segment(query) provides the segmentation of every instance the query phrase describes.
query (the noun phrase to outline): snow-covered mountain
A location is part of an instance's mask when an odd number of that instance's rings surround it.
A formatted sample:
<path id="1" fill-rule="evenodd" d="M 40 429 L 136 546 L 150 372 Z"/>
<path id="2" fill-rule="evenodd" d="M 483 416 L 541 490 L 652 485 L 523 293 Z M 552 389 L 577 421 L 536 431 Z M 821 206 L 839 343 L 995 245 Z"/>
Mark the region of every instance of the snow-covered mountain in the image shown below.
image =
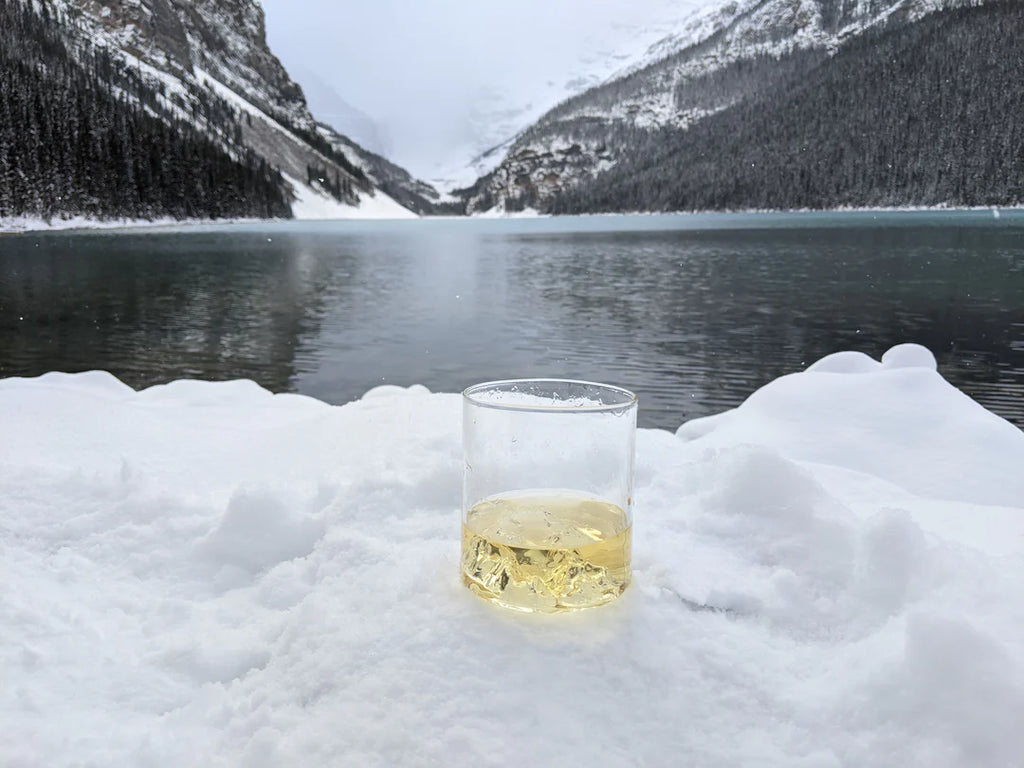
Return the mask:
<path id="1" fill-rule="evenodd" d="M 617 22 L 593 26 L 580 40 L 572 42 L 571 51 L 560 57 L 547 54 L 546 58 L 561 59 L 564 68 L 546 70 L 542 77 L 503 77 L 501 72 L 495 72 L 491 83 L 474 91 L 466 124 L 458 133 L 464 138 L 436 157 L 433 169 L 423 171 L 425 177 L 439 188 L 447 190 L 468 185 L 497 166 L 518 134 L 536 122 L 552 107 L 603 82 L 625 67 L 640 60 L 662 41 L 680 33 L 695 11 L 716 0 L 644 0 L 638 3 L 620 4 L 616 9 Z"/>
<path id="2" fill-rule="evenodd" d="M 546 207 L 549 202 L 575 186 L 615 167 L 655 131 L 683 131 L 709 117 L 730 108 L 781 80 L 795 75 L 793 54 L 802 51 L 819 53 L 798 66 L 818 65 L 820 58 L 833 56 L 844 44 L 872 30 L 913 24 L 932 12 L 982 4 L 982 0 L 728 0 L 701 8 L 676 25 L 675 29 L 628 62 L 600 84 L 561 102 L 500 148 L 502 161 L 463 193 L 469 212 L 498 208 Z"/>
<path id="3" fill-rule="evenodd" d="M 376 188 L 408 210 L 418 214 L 445 213 L 459 213 L 458 204 L 445 202 L 433 186 L 413 177 L 408 171 L 380 155 L 370 151 L 325 123 L 319 123 L 317 127 L 319 133 L 335 151 L 344 154 L 370 181 Z"/>
<path id="4" fill-rule="evenodd" d="M 299 218 L 347 216 L 372 210 L 377 215 L 414 215 L 379 189 L 355 157 L 359 147 L 341 148 L 324 139 L 300 89 L 267 46 L 263 10 L 254 0 L 4 0 L 4 12 L 18 17 L 31 33 L 18 45 L 11 45 L 0 63 L 16 71 L 26 60 L 38 65 L 41 89 L 68 89 L 68 81 L 97 95 L 91 113 L 65 119 L 44 117 L 60 142 L 73 144 L 82 120 L 101 142 L 111 142 L 106 154 L 126 154 L 124 175 L 106 180 L 108 188 L 129 185 L 127 200 L 106 208 L 102 200 L 83 212 L 88 216 L 162 216 L 280 215 L 280 205 L 248 211 L 244 199 L 247 182 L 239 181 L 237 190 L 221 193 L 215 206 L 200 204 L 182 212 L 153 198 L 150 187 L 166 186 L 170 172 L 135 152 L 122 135 L 105 133 L 111 123 L 123 122 L 128 133 L 159 134 L 161 122 L 175 134 L 185 134 L 231 176 L 230 165 L 240 163 L 265 186 L 277 185 L 292 214 Z M 194 168 L 181 171 L 174 180 L 185 188 L 196 184 L 216 188 L 220 174 L 196 161 Z M 60 207 L 69 197 L 60 195 L 41 203 L 29 201 L 29 213 L 43 213 L 46 217 L 68 213 Z M 87 189 L 78 196 L 89 199 L 102 198 L 107 192 Z M 194 157 L 197 151 L 185 147 L 183 157 Z M 24 12 L 38 14 L 37 22 Z"/>

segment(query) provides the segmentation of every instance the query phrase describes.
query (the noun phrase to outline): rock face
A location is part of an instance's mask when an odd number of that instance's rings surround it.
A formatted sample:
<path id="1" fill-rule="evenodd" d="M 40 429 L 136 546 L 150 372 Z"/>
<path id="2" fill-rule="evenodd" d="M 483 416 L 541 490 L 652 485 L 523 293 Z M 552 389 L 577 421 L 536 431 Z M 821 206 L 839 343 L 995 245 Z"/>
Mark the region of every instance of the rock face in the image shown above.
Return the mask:
<path id="1" fill-rule="evenodd" d="M 59 0 L 72 22 L 96 39 L 153 68 L 155 78 L 162 79 L 186 107 L 196 91 L 212 91 L 235 109 L 235 123 L 241 131 L 242 142 L 287 176 L 292 186 L 304 183 L 347 204 L 358 205 L 361 194 L 373 194 L 373 186 L 359 170 L 320 139 L 302 92 L 266 44 L 264 13 L 257 3 L 247 0 L 89 0 L 81 4 Z M 329 180 L 330 189 L 318 182 L 321 178 Z"/>
<path id="2" fill-rule="evenodd" d="M 9 45 L 0 59 L 0 73 L 13 72 L 23 93 L 1 95 L 0 114 L 34 104 L 32 90 L 44 101 L 55 101 L 55 92 L 89 90 L 93 103 L 68 117 L 69 104 L 41 105 L 37 121 L 55 143 L 74 148 L 80 140 L 78 126 L 87 125 L 97 146 L 105 142 L 125 163 L 113 162 L 111 178 L 72 180 L 73 194 L 47 193 L 47 180 L 66 173 L 64 157 L 14 170 L 10 178 L 29 178 L 26 184 L 5 191 L 0 173 L 0 216 L 12 215 L 122 217 L 278 216 L 301 197 L 308 209 L 330 212 L 338 205 L 359 206 L 363 198 L 382 194 L 359 160 L 360 147 L 332 144 L 320 131 L 301 90 L 266 44 L 264 12 L 255 0 L 49 0 L 42 3 L 3 0 L 0 8 L 8 22 L 33 31 L 30 39 Z M 178 207 L 150 190 L 172 182 L 181 188 L 216 187 L 218 178 L 234 173 L 236 189 L 195 196 L 197 203 Z M 171 174 L 144 154 L 158 133 L 168 146 L 184 135 L 189 146 L 177 148 L 182 158 L 215 158 L 216 171 L 209 160 L 179 161 Z M 401 192 L 406 184 L 427 194 L 434 191 L 393 167 L 391 187 Z M 261 205 L 245 207 L 246 189 L 261 184 Z M 13 134 L 0 138 L 14 148 L 33 143 Z M 34 66 L 32 80 L 24 76 L 26 63 Z M 242 163 L 240 171 L 225 170 L 233 163 Z M 425 196 L 417 210 L 430 210 Z M 17 163 L 27 152 L 11 153 Z M 29 194 L 33 188 L 44 189 L 40 195 Z"/>
<path id="3" fill-rule="evenodd" d="M 566 204 L 566 194 L 614 176 L 616 168 L 674 140 L 700 124 L 786 88 L 793 88 L 867 35 L 913 29 L 928 18 L 981 5 L 981 0 L 732 0 L 694 15 L 680 31 L 653 46 L 647 55 L 602 84 L 558 105 L 514 139 L 499 167 L 460 193 L 469 213 L 497 207 L 512 210 L 528 207 L 551 211 L 588 210 L 588 203 L 575 198 Z M 627 199 L 619 210 L 631 210 Z M 985 5 L 1012 5 L 995 1 Z"/>
<path id="4" fill-rule="evenodd" d="M 80 11 L 79 21 L 125 52 L 164 72 L 186 80 L 197 77 L 197 70 L 201 70 L 280 122 L 305 131 L 313 131 L 315 122 L 308 109 L 302 91 L 267 46 L 263 10 L 257 3 L 245 0 L 90 0 L 76 3 L 58 0 L 71 14 L 75 8 Z"/>
<path id="5" fill-rule="evenodd" d="M 370 151 L 328 125 L 321 123 L 316 128 L 332 148 L 350 158 L 353 164 L 363 172 L 374 186 L 411 211 L 418 214 L 460 213 L 461 207 L 456 201 L 445 202 L 434 187 L 412 176 L 409 172 L 380 155 Z"/>

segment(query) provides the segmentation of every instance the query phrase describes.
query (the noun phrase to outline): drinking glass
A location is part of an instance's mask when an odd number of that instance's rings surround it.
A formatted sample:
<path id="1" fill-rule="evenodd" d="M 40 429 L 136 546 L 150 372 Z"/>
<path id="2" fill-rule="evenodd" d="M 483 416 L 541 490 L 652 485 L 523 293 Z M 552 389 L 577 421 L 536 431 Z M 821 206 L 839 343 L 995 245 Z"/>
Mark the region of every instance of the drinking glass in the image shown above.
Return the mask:
<path id="1" fill-rule="evenodd" d="M 633 489 L 637 396 L 623 388 L 591 382 L 555 379 L 518 379 L 477 384 L 463 392 L 463 446 L 465 463 L 462 505 L 462 578 L 475 594 L 512 609 L 548 613 L 580 609 L 608 603 L 620 595 L 630 581 Z"/>

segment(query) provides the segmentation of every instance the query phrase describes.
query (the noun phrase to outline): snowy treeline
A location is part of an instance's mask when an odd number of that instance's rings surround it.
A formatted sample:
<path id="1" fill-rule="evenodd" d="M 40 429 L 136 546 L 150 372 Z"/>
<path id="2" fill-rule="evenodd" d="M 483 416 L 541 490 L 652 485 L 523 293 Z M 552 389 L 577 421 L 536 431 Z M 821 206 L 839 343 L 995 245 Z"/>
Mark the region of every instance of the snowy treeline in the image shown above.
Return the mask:
<path id="1" fill-rule="evenodd" d="M 933 14 L 915 24 L 868 32 L 841 48 L 834 58 L 799 52 L 778 61 L 762 62 L 759 73 L 779 73 L 771 86 L 686 130 L 650 133 L 620 165 L 555 201 L 554 211 L 646 209 L 799 208 L 949 204 L 963 206 L 1020 204 L 1024 199 L 1024 122 L 1006 117 L 1024 112 L 1024 92 L 1013 85 L 1024 79 L 1024 4 L 1006 2 Z M 804 59 L 805 67 L 790 67 L 787 60 Z M 695 97 L 687 90 L 677 95 L 679 100 Z"/>
<path id="2" fill-rule="evenodd" d="M 159 82 L 126 66 L 105 50 L 64 36 L 66 19 L 56 19 L 44 3 L 37 7 L 14 0 L 0 0 L 0 217 L 19 215 L 54 216 L 215 218 L 248 216 L 290 217 L 290 200 L 281 174 L 242 145 L 238 116 L 232 107 L 210 91 L 186 110 Z M 196 126 L 216 126 L 219 143 Z"/>

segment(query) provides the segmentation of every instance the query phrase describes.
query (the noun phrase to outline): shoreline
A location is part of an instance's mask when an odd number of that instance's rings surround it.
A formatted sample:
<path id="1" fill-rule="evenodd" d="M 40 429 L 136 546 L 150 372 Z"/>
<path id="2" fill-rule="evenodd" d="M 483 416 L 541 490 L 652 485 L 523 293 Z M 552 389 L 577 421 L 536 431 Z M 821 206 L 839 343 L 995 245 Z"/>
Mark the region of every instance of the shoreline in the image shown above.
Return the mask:
<path id="1" fill-rule="evenodd" d="M 741 216 L 762 215 L 799 216 L 821 214 L 965 213 L 989 213 L 997 221 L 1003 213 L 1018 213 L 1024 210 L 1024 205 L 962 207 L 936 206 L 851 207 L 820 209 L 754 209 L 691 211 L 634 211 L 564 214 L 546 214 L 533 210 L 505 213 L 489 211 L 467 215 L 424 215 L 413 219 L 385 218 L 373 216 L 334 218 L 238 218 L 177 220 L 172 218 L 150 219 L 93 219 L 85 217 L 55 219 L 48 223 L 37 217 L 13 217 L 0 220 L 0 236 L 37 233 L 72 232 L 92 232 L 110 230 L 137 230 L 232 225 L 255 225 L 337 221 L 364 222 L 429 220 L 446 221 L 492 221 L 532 219 L 608 218 L 622 216 Z"/>
<path id="2" fill-rule="evenodd" d="M 67 219 L 55 219 L 48 223 L 37 217 L 12 217 L 8 219 L 0 219 L 0 236 L 39 233 L 158 228 L 165 227 L 214 225 L 227 224 L 268 223 L 286 221 L 286 219 L 237 218 L 213 219 L 195 219 L 177 220 L 172 218 L 148 219 L 93 219 L 85 217 L 74 217 Z"/>

